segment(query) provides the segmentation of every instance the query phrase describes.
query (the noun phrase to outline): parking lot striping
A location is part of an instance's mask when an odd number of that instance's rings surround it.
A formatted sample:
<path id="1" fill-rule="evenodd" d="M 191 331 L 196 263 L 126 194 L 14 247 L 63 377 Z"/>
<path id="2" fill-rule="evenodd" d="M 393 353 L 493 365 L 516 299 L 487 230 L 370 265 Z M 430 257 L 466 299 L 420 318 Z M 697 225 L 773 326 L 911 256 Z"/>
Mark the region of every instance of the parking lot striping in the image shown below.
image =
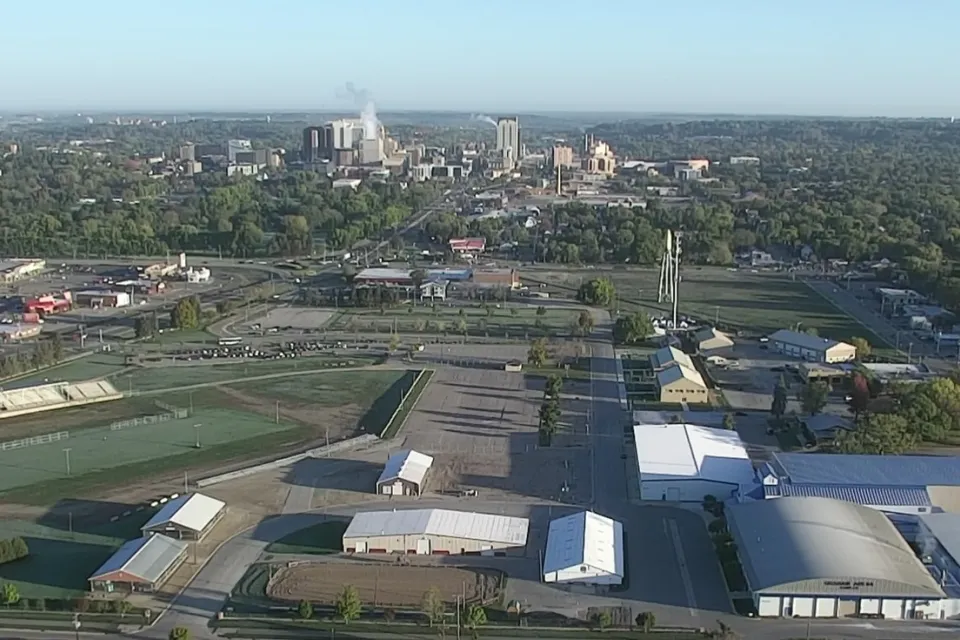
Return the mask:
<path id="1" fill-rule="evenodd" d="M 674 549 L 687 598 L 688 610 L 691 616 L 695 618 L 699 616 L 696 598 L 685 557 L 677 523 L 675 519 L 669 518 L 664 521 L 664 528 L 666 533 L 672 538 Z"/>

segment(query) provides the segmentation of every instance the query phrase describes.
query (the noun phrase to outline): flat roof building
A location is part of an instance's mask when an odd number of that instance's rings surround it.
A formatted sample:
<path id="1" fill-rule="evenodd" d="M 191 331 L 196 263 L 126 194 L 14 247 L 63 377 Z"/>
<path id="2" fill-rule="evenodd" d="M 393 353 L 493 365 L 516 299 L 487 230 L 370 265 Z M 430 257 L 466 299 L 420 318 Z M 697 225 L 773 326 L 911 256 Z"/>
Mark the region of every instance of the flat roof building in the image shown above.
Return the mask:
<path id="1" fill-rule="evenodd" d="M 590 511 L 584 511 L 553 520 L 549 526 L 546 548 L 543 559 L 543 582 L 567 584 L 581 584 L 602 586 L 619 585 L 623 582 L 625 574 L 623 542 L 623 527 L 621 523 Z"/>
<path id="2" fill-rule="evenodd" d="M 202 540 L 227 512 L 225 502 L 197 493 L 179 496 L 169 501 L 142 527 L 144 535 L 156 533 L 179 539 Z"/>
<path id="3" fill-rule="evenodd" d="M 741 493 L 745 493 L 754 486 L 756 475 L 745 447 L 736 431 L 717 429 L 681 423 L 673 424 L 642 424 L 634 426 L 634 434 L 641 499 L 646 500 L 681 502 L 702 502 L 705 496 L 712 495 L 719 500 L 725 500 Z"/>
<path id="4" fill-rule="evenodd" d="M 850 344 L 789 330 L 778 330 L 769 336 L 772 350 L 785 355 L 815 362 L 829 363 L 836 363 L 852 361 L 856 358 L 856 348 Z"/>
<path id="5" fill-rule="evenodd" d="M 394 553 L 447 555 L 466 554 L 493 555 L 523 555 L 530 523 L 524 518 L 440 509 L 415 509 L 408 510 L 357 512 L 343 536 L 343 549 L 349 553 Z"/>
<path id="6" fill-rule="evenodd" d="M 887 618 L 939 617 L 946 595 L 888 518 L 878 511 L 847 502 L 822 498 L 791 498 L 729 505 L 726 511 L 727 520 L 758 614 L 765 617 L 851 617 L 867 614 L 882 615 Z"/>
<path id="7" fill-rule="evenodd" d="M 90 590 L 111 593 L 116 591 L 125 592 L 156 592 L 183 562 L 186 556 L 188 544 L 163 535 L 150 535 L 126 542 L 96 571 L 89 578 Z"/>
<path id="8" fill-rule="evenodd" d="M 407 495 L 420 496 L 423 491 L 427 475 L 434 461 L 432 457 L 412 450 L 404 450 L 393 454 L 389 457 L 382 473 L 377 481 L 377 493 L 396 496 Z"/>

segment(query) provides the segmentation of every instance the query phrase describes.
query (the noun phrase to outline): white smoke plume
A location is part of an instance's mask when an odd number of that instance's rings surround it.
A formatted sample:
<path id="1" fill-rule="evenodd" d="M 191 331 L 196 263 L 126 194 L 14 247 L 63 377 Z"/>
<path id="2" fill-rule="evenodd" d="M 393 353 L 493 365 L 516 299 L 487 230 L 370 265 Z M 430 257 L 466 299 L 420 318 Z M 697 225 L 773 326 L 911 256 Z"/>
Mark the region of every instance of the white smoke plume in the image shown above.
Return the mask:
<path id="1" fill-rule="evenodd" d="M 489 116 L 482 114 L 475 114 L 471 116 L 471 119 L 475 121 L 487 123 L 495 127 L 497 126 L 497 122 Z"/>
<path id="2" fill-rule="evenodd" d="M 378 138 L 379 125 L 379 121 L 377 116 L 376 107 L 371 94 L 368 90 L 356 87 L 352 82 L 348 82 L 345 86 L 347 92 L 352 98 L 357 106 L 361 108 L 360 118 L 363 124 L 363 139 L 370 140 Z"/>

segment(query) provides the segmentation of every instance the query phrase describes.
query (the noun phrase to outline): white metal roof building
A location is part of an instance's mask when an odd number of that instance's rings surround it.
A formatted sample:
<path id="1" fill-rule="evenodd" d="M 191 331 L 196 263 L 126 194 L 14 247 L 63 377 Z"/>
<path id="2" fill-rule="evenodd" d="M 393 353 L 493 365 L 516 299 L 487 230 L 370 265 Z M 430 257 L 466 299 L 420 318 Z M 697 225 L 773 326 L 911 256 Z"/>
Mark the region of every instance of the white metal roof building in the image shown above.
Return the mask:
<path id="1" fill-rule="evenodd" d="M 672 424 L 643 424 L 634 426 L 634 432 L 641 500 L 700 502 L 708 495 L 724 500 L 747 491 L 755 484 L 756 475 L 746 450 L 736 431 L 711 428 L 682 423 Z"/>
<path id="2" fill-rule="evenodd" d="M 186 557 L 187 543 L 160 535 L 150 535 L 126 542 L 96 571 L 88 578 L 91 591 L 99 591 L 112 592 L 120 590 L 132 592 L 152 592 L 160 588 Z"/>
<path id="3" fill-rule="evenodd" d="M 693 342 L 697 345 L 698 351 L 703 352 L 727 348 L 734 346 L 734 342 L 730 337 L 713 327 L 705 327 L 700 329 L 693 334 Z"/>
<path id="4" fill-rule="evenodd" d="M 553 520 L 550 524 L 542 568 L 544 582 L 601 585 L 620 585 L 625 577 L 623 538 L 623 528 L 621 523 L 590 511 L 584 511 Z"/>
<path id="5" fill-rule="evenodd" d="M 440 509 L 416 509 L 408 510 L 357 512 L 343 536 L 344 552 L 367 553 L 458 554 L 485 554 L 490 555 L 523 554 L 530 522 L 524 518 Z"/>
<path id="6" fill-rule="evenodd" d="M 178 496 L 167 502 L 142 528 L 144 534 L 158 533 L 179 539 L 201 540 L 223 516 L 226 511 L 224 502 L 199 493 Z"/>
<path id="7" fill-rule="evenodd" d="M 853 361 L 856 357 L 856 348 L 850 344 L 789 330 L 778 330 L 769 336 L 772 349 L 782 354 L 814 362 L 835 363 Z"/>
<path id="8" fill-rule="evenodd" d="M 788 497 L 730 505 L 726 511 L 727 519 L 759 616 L 848 617 L 865 614 L 881 614 L 887 618 L 939 617 L 946 599 L 945 593 L 888 518 L 879 511 L 849 502 L 817 497 Z"/>
<path id="9" fill-rule="evenodd" d="M 690 356 L 674 346 L 668 346 L 660 349 L 650 355 L 651 365 L 654 370 L 661 370 L 676 365 L 680 365 L 695 371 L 695 367 Z"/>
<path id="10" fill-rule="evenodd" d="M 434 461 L 432 457 L 412 450 L 403 450 L 390 456 L 377 482 L 377 493 L 388 495 L 420 495 L 423 490 L 427 474 Z"/>

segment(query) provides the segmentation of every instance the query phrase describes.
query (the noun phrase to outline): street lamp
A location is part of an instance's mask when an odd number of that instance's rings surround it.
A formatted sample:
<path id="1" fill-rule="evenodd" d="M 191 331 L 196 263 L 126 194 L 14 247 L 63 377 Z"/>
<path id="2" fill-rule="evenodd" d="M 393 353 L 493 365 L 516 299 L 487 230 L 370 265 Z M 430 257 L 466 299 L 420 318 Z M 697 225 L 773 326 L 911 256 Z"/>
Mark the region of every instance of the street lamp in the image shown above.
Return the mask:
<path id="1" fill-rule="evenodd" d="M 79 619 L 79 614 L 75 614 L 73 621 L 73 626 L 75 630 L 76 640 L 80 640 L 80 636 L 79 632 L 81 627 L 81 623 Z"/>
<path id="2" fill-rule="evenodd" d="M 196 435 L 195 442 L 195 448 L 201 448 L 200 435 L 200 429 L 202 424 L 198 423 L 193 425 L 195 430 Z"/>

